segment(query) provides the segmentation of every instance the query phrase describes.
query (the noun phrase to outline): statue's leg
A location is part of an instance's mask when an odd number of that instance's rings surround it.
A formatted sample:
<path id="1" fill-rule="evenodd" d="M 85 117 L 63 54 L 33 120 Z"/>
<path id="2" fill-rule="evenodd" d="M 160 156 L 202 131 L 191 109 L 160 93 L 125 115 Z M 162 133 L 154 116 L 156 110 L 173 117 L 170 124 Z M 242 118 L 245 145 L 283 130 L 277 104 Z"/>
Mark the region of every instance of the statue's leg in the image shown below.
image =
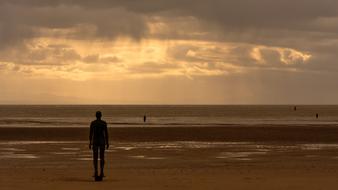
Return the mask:
<path id="1" fill-rule="evenodd" d="M 105 147 L 104 146 L 100 146 L 100 161 L 101 175 L 103 178 L 104 174 L 104 168 L 105 160 L 104 156 L 105 152 Z"/>
<path id="2" fill-rule="evenodd" d="M 94 172 L 94 176 L 98 176 L 98 146 L 93 146 L 93 158 Z"/>

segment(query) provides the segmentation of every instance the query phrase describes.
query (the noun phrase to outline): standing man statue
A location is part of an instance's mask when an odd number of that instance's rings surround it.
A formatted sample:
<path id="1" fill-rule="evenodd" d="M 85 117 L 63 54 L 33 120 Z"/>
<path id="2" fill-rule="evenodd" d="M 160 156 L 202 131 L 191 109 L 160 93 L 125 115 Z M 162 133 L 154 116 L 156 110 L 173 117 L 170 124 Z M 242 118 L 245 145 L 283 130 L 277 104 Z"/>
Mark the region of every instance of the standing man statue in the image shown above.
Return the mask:
<path id="1" fill-rule="evenodd" d="M 105 162 L 104 157 L 105 149 L 109 149 L 108 133 L 107 124 L 105 121 L 101 120 L 102 114 L 99 110 L 96 113 L 96 120 L 92 121 L 90 126 L 90 130 L 89 141 L 90 141 L 89 145 L 89 149 L 93 149 L 93 156 L 94 172 L 94 176 L 96 181 L 101 181 L 104 176 L 104 166 Z M 101 172 L 99 177 L 98 173 L 98 155 L 100 155 L 100 166 Z"/>

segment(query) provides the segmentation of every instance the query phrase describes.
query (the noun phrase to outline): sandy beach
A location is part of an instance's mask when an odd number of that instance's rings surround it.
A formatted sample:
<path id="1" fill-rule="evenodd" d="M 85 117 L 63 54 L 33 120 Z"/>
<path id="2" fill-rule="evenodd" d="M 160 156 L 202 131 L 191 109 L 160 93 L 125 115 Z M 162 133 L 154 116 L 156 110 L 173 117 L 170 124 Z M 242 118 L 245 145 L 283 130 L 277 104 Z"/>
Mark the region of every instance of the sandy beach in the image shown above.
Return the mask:
<path id="1" fill-rule="evenodd" d="M 228 128 L 190 129 L 162 128 L 158 129 L 152 128 L 111 128 L 111 145 L 106 155 L 107 159 L 106 177 L 103 182 L 94 182 L 92 176 L 92 168 L 91 153 L 86 140 L 87 128 L 59 129 L 47 129 L 43 128 L 27 129 L 17 129 L 15 138 L 12 129 L 1 128 L 0 154 L 1 166 L 1 172 L 0 177 L 1 189 L 36 189 L 40 188 L 53 189 L 91 189 L 95 188 L 108 189 L 254 189 L 335 189 L 338 185 L 338 141 L 333 139 L 338 130 L 334 126 L 320 127 L 269 127 L 269 131 L 262 127 L 245 127 L 233 126 Z M 278 141 L 270 141 L 268 136 L 277 137 L 277 130 L 280 137 Z M 58 135 L 63 134 L 73 134 L 76 138 L 72 139 L 67 135 L 62 138 Z M 184 135 L 174 137 L 181 130 L 185 130 Z M 146 140 L 151 133 L 154 138 Z M 215 138 L 209 137 L 213 134 L 219 134 Z M 174 140 L 168 141 L 168 137 L 172 137 Z M 293 136 L 287 135 L 294 131 Z M 167 134 L 165 139 L 161 134 Z M 203 133 L 204 129 L 210 133 Z M 135 138 L 137 133 L 140 138 Z M 191 139 L 191 135 L 196 139 Z"/>

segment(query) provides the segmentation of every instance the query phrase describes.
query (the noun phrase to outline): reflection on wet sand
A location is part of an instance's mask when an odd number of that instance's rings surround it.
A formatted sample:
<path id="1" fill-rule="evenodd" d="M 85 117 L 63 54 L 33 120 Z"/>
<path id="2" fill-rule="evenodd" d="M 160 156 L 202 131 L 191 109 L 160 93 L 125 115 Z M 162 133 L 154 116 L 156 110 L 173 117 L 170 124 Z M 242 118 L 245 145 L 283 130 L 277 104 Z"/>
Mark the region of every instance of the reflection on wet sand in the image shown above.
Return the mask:
<path id="1" fill-rule="evenodd" d="M 154 157 L 143 155 L 137 155 L 133 156 L 129 156 L 130 158 L 139 159 L 151 160 L 155 160 L 166 159 L 163 157 Z"/>
<path id="2" fill-rule="evenodd" d="M 338 144 L 325 144 L 319 143 L 321 144 L 303 144 L 299 145 L 302 149 L 307 150 L 314 150 L 329 149 L 338 149 Z"/>
<path id="3" fill-rule="evenodd" d="M 51 154 L 62 155 L 74 155 L 78 153 L 74 152 L 51 152 Z"/>
<path id="4" fill-rule="evenodd" d="M 74 158 L 74 160 L 85 161 L 91 161 L 94 159 L 90 157 L 86 157 L 84 158 Z"/>
<path id="5" fill-rule="evenodd" d="M 79 148 L 73 148 L 63 147 L 60 149 L 67 151 L 77 151 L 81 149 Z"/>
<path id="6" fill-rule="evenodd" d="M 220 155 L 215 158 L 223 159 L 227 159 L 242 160 L 252 160 L 252 158 L 249 158 L 257 155 L 263 155 L 267 153 L 268 152 L 223 152 L 219 154 Z"/>
<path id="7" fill-rule="evenodd" d="M 14 152 L 3 152 L 1 153 L 0 154 L 0 159 L 34 159 L 39 158 L 39 157 L 33 154 L 16 153 Z"/>

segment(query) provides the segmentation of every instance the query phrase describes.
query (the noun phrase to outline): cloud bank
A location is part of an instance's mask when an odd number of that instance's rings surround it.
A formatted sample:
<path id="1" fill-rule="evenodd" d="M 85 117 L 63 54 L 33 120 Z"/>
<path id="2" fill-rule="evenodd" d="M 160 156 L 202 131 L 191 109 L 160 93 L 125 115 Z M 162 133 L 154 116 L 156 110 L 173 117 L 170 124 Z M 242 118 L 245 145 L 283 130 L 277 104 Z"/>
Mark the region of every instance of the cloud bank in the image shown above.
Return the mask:
<path id="1" fill-rule="evenodd" d="M 81 82 L 88 82 L 96 80 L 105 81 L 125 82 L 130 80 L 165 81 L 176 78 L 187 81 L 192 96 L 196 94 L 195 84 L 200 84 L 200 91 L 208 89 L 210 93 L 196 99 L 192 103 L 230 103 L 234 102 L 261 103 L 287 103 L 301 101 L 306 99 L 305 103 L 337 102 L 333 96 L 338 94 L 338 90 L 334 90 L 338 66 L 336 62 L 338 58 L 338 2 L 327 0 L 279 0 L 275 1 L 265 0 L 173 0 L 169 1 L 165 0 L 99 0 L 95 1 L 83 0 L 0 0 L 0 72 L 4 77 L 15 75 L 31 80 L 61 80 Z M 182 88 L 182 82 L 169 82 L 168 86 L 178 86 L 176 90 Z M 155 91 L 159 94 L 156 98 L 160 102 L 164 95 L 158 92 L 162 88 L 158 87 Z M 221 84 L 236 84 L 235 87 L 219 88 Z M 302 97 L 311 94 L 307 91 L 318 88 L 317 92 L 307 98 Z M 328 93 L 332 94 L 325 101 L 318 98 Z M 288 76 L 293 80 L 281 80 L 283 75 Z M 104 102 L 120 102 L 108 99 Z M 183 101 L 177 97 L 173 102 Z M 297 94 L 288 94 L 290 89 Z M 203 86 L 201 80 L 210 85 Z M 273 100 L 272 96 L 281 98 Z"/>

